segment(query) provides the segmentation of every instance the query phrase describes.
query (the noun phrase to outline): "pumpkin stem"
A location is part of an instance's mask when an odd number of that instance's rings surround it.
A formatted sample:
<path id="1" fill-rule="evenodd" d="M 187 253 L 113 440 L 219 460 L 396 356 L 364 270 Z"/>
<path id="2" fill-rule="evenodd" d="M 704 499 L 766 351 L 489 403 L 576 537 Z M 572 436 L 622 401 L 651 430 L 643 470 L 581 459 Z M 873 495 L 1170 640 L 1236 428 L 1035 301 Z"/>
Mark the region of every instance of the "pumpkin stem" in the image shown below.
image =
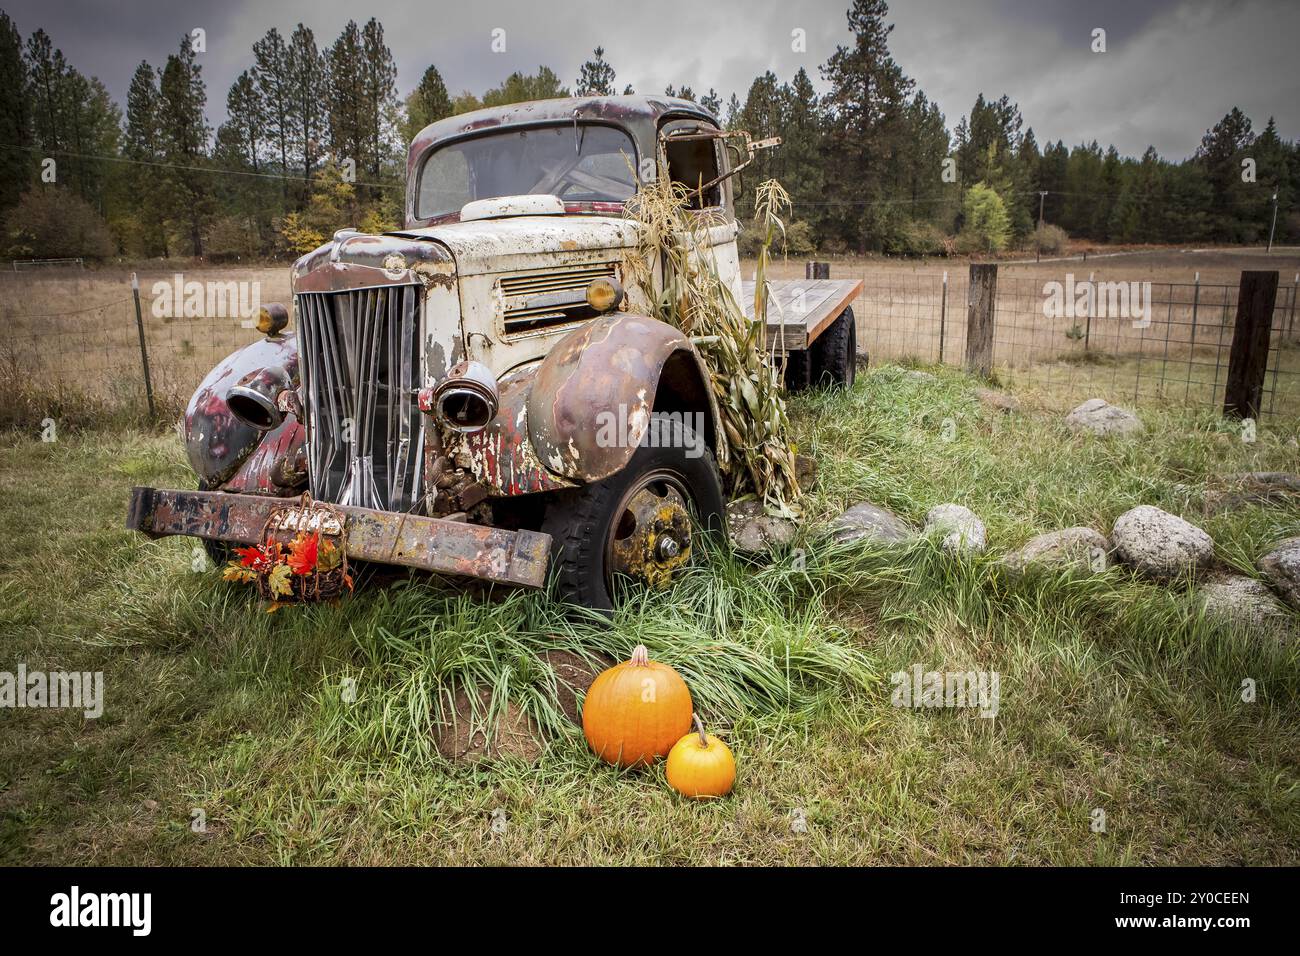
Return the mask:
<path id="1" fill-rule="evenodd" d="M 635 666 L 645 666 L 649 664 L 648 651 L 645 645 L 639 644 L 634 649 L 631 656 L 630 663 Z"/>
<path id="2" fill-rule="evenodd" d="M 699 735 L 701 748 L 708 749 L 708 743 L 702 722 L 697 713 L 693 712 L 692 717 L 697 731 Z"/>

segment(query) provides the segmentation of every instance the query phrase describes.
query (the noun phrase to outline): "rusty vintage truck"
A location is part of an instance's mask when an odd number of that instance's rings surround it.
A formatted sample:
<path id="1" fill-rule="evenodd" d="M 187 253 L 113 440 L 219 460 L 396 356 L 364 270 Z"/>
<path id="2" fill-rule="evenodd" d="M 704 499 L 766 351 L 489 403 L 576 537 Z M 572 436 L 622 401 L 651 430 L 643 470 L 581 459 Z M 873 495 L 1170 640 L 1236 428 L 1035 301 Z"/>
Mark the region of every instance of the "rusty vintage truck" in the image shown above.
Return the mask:
<path id="1" fill-rule="evenodd" d="M 538 588 L 553 576 L 559 599 L 609 610 L 620 578 L 660 586 L 688 561 L 700 534 L 725 527 L 724 499 L 715 460 L 717 417 L 705 370 L 689 338 L 651 316 L 650 304 L 625 276 L 629 256 L 637 255 L 637 225 L 623 214 L 640 176 L 667 175 L 691 188 L 691 213 L 709 217 L 707 253 L 740 302 L 753 302 L 737 256 L 735 203 L 754 147 L 746 134 L 726 133 L 708 111 L 685 99 L 626 96 L 547 100 L 463 114 L 430 124 L 409 146 L 403 229 L 376 235 L 345 228 L 292 266 L 293 307 L 264 307 L 257 322 L 265 337 L 228 357 L 200 384 L 185 413 L 183 433 L 200 490 L 133 489 L 127 526 L 152 536 L 195 535 L 219 562 L 231 544 L 258 542 L 271 515 L 305 492 L 344 516 L 348 558 Z M 851 302 L 861 283 L 822 280 L 775 285 L 786 318 L 768 337 L 784 339 L 786 385 L 853 382 L 856 348 Z"/>

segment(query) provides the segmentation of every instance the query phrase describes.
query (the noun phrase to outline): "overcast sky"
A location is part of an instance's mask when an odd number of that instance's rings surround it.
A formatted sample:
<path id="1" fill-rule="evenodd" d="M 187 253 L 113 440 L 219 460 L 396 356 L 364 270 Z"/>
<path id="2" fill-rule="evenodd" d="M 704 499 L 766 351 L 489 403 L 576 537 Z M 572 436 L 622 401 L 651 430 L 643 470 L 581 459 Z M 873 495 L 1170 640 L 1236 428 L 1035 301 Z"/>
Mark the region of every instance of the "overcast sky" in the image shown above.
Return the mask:
<path id="1" fill-rule="evenodd" d="M 630 82 L 640 92 L 659 92 L 670 83 L 743 96 L 753 78 L 769 68 L 785 81 L 802 65 L 822 90 L 819 67 L 848 36 L 845 0 L 615 0 L 542 3 L 531 0 L 421 0 L 417 2 L 302 0 L 0 0 L 24 36 L 43 27 L 79 70 L 98 77 L 122 104 L 131 74 L 142 58 L 159 65 L 194 26 L 206 29 L 207 51 L 200 58 L 214 127 L 224 116 L 225 93 L 234 77 L 251 64 L 251 43 L 274 25 L 287 35 L 300 20 L 313 29 L 321 46 L 331 43 L 348 19 L 380 18 L 399 69 L 399 91 L 405 96 L 430 62 L 437 65 L 452 92 L 482 92 L 516 70 L 530 71 L 546 63 L 570 86 L 593 47 L 603 45 L 620 87 Z M 1180 159 L 1194 151 L 1202 132 L 1236 104 L 1261 128 L 1273 114 L 1285 139 L 1300 138 L 1300 1 L 1286 0 L 899 0 L 891 5 L 892 49 L 898 63 L 943 110 L 951 130 L 978 94 L 1012 96 L 1041 143 L 1062 138 L 1070 145 L 1094 139 L 1136 156 L 1151 144 L 1167 158 Z M 1106 30 L 1106 53 L 1091 52 L 1095 28 Z M 492 32 L 505 30 L 505 52 L 491 52 Z M 806 52 L 792 50 L 794 30 L 806 31 Z"/>

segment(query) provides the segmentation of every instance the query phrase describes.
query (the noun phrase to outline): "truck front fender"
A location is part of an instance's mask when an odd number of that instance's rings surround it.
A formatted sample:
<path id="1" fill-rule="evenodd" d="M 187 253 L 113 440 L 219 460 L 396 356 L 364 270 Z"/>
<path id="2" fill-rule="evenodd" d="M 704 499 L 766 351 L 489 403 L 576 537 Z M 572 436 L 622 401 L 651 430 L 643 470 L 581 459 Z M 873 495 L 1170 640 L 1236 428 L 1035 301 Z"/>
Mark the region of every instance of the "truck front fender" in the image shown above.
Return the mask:
<path id="1" fill-rule="evenodd" d="M 280 493 L 270 478 L 279 459 L 288 458 L 291 464 L 296 463 L 303 444 L 303 429 L 297 421 L 288 417 L 275 429 L 265 433 L 242 421 L 233 414 L 227 401 L 229 390 L 237 384 L 270 390 L 281 385 L 298 386 L 298 352 L 295 337 L 292 332 L 259 340 L 233 353 L 216 366 L 201 383 L 189 402 L 184 418 L 187 457 L 194 471 L 208 488 L 219 487 L 237 477 L 235 490 Z"/>
<path id="2" fill-rule="evenodd" d="M 540 461 L 553 473 L 578 482 L 597 481 L 622 470 L 647 432 L 652 412 L 698 413 L 704 420 L 705 441 L 715 449 L 717 413 L 705 369 L 690 341 L 679 330 L 653 318 L 619 312 L 595 320 L 571 332 L 553 347 L 539 367 L 527 400 L 527 422 L 530 441 Z"/>

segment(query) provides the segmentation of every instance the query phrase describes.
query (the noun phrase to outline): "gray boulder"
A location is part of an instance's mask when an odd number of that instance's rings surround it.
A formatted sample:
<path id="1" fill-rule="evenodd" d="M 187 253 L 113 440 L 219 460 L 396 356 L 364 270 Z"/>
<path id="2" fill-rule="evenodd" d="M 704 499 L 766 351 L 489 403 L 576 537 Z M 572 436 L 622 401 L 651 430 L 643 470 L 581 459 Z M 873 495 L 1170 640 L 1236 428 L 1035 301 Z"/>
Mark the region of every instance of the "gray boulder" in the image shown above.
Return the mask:
<path id="1" fill-rule="evenodd" d="M 973 512 L 961 505 L 946 502 L 933 508 L 927 514 L 924 527 L 924 533 L 942 535 L 942 546 L 947 550 L 954 553 L 964 552 L 979 553 L 985 549 L 987 541 L 985 525 Z"/>
<path id="2" fill-rule="evenodd" d="M 766 514 L 761 503 L 753 499 L 729 502 L 727 508 L 729 532 L 733 547 L 739 551 L 753 554 L 767 552 L 776 547 L 788 545 L 795 539 L 797 528 L 795 521 Z"/>
<path id="3" fill-rule="evenodd" d="M 890 544 L 897 544 L 915 537 L 916 531 L 912 525 L 889 510 L 867 502 L 862 502 L 851 507 L 832 522 L 832 538 L 839 543 L 869 541 Z"/>
<path id="4" fill-rule="evenodd" d="M 1086 573 L 1101 573 L 1112 566 L 1111 543 L 1105 536 L 1088 527 L 1072 527 L 1061 530 L 1038 535 L 1003 559 L 1006 566 L 1015 571 L 1026 571 L 1031 566 L 1053 570 L 1068 570 Z"/>
<path id="5" fill-rule="evenodd" d="M 1072 410 L 1066 417 L 1066 424 L 1073 431 L 1090 431 L 1097 435 L 1132 434 L 1143 432 L 1144 428 L 1142 423 L 1132 411 L 1113 405 L 1099 398 L 1093 398 L 1084 402 Z"/>
<path id="6" fill-rule="evenodd" d="M 1289 630 L 1289 617 L 1284 607 L 1267 585 L 1256 579 L 1239 575 L 1226 575 L 1210 581 L 1200 588 L 1199 594 L 1208 615 L 1230 623 L 1245 625 L 1252 628 L 1279 632 Z"/>
<path id="7" fill-rule="evenodd" d="M 1114 525 L 1111 538 L 1120 561 L 1157 580 L 1167 580 L 1188 572 L 1194 572 L 1208 564 L 1213 556 L 1214 542 L 1208 533 L 1181 518 L 1149 505 L 1141 505 L 1119 516 Z"/>
<path id="8" fill-rule="evenodd" d="M 1257 565 L 1264 577 L 1281 598 L 1294 608 L 1300 609 L 1300 537 L 1290 537 L 1277 542 L 1258 560 Z"/>

